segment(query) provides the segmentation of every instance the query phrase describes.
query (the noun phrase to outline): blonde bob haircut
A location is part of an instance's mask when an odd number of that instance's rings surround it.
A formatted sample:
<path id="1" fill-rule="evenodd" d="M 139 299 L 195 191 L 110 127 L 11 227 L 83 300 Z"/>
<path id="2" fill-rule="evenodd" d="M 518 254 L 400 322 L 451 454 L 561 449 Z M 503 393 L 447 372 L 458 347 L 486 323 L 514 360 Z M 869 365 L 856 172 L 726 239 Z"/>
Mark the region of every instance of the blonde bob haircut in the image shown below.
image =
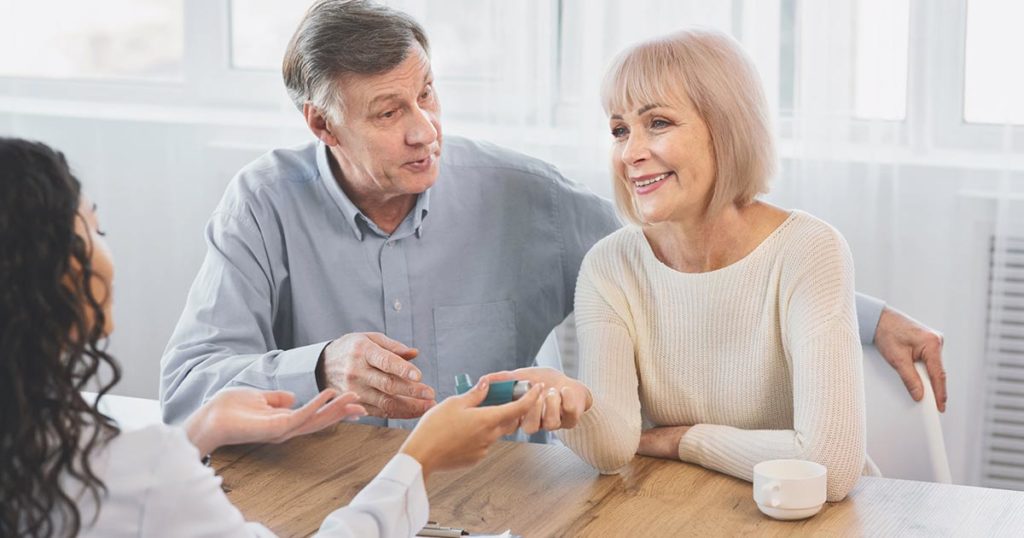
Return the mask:
<path id="1" fill-rule="evenodd" d="M 687 97 L 707 126 L 711 137 L 716 169 L 712 197 L 707 210 L 713 215 L 731 204 L 741 207 L 751 202 L 759 194 L 767 192 L 769 180 L 775 169 L 775 151 L 766 102 L 756 68 L 739 43 L 726 34 L 711 29 L 688 29 L 630 46 L 616 57 L 604 78 L 601 94 L 604 111 L 609 115 L 651 104 L 666 106 L 681 105 Z M 629 180 L 615 173 L 613 165 L 615 203 L 622 217 L 635 225 L 643 225 L 634 203 Z"/>

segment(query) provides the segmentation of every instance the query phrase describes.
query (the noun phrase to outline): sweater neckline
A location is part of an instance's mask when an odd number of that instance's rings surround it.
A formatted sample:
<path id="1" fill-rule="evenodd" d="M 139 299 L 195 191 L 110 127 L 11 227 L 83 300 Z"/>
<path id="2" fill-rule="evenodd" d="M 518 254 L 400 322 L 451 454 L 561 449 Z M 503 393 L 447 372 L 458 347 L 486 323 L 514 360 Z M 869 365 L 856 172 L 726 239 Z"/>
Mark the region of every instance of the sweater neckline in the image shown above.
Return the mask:
<path id="1" fill-rule="evenodd" d="M 768 248 L 767 245 L 776 241 L 786 227 L 797 218 L 801 211 L 793 209 L 784 221 L 780 224 L 754 248 L 740 259 L 726 266 L 709 271 L 701 272 L 687 272 L 679 271 L 662 262 L 655 254 L 651 245 L 643 232 L 643 228 L 636 228 L 643 252 L 644 257 L 663 271 L 676 276 L 691 278 L 699 278 L 725 274 L 745 265 Z"/>

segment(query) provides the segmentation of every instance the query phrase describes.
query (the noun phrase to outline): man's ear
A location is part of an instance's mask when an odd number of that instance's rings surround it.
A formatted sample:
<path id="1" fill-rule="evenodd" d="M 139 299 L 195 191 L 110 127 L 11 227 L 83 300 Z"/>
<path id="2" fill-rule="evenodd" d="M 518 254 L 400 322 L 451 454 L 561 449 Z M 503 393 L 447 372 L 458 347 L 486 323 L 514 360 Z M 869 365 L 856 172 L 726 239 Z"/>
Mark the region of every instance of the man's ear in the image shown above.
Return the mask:
<path id="1" fill-rule="evenodd" d="M 335 146 L 339 145 L 339 140 L 332 134 L 330 125 L 326 117 L 319 108 L 307 101 L 303 106 L 303 114 L 307 125 L 314 135 L 328 146 Z"/>

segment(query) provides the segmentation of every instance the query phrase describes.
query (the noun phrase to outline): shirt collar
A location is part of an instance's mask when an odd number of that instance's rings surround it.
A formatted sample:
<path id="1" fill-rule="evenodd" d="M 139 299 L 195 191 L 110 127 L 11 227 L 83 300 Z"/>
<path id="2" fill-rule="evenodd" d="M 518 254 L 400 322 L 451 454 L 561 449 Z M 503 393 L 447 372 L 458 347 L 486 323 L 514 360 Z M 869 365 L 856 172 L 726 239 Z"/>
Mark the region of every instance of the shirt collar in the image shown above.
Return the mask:
<path id="1" fill-rule="evenodd" d="M 358 240 L 362 241 L 364 236 L 363 228 L 359 224 L 360 218 L 366 227 L 374 230 L 383 235 L 373 222 L 361 212 L 341 188 L 331 169 L 328 156 L 329 148 L 320 140 L 317 144 L 316 161 L 319 174 L 328 192 L 351 227 Z M 429 188 L 418 196 L 412 214 L 412 227 L 418 237 L 422 237 L 422 223 L 429 211 L 429 201 L 432 188 Z M 401 232 L 405 228 L 408 217 L 396 230 L 396 234 Z"/>

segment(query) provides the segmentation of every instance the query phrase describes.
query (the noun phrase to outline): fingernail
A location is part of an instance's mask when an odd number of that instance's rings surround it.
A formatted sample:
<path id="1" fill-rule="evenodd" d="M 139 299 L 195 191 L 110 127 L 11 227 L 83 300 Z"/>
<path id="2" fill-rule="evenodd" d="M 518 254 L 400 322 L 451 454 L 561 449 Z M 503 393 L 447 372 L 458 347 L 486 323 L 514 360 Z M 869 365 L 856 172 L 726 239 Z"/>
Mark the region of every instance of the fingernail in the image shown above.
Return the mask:
<path id="1" fill-rule="evenodd" d="M 423 399 L 431 399 L 432 397 L 431 391 L 427 390 L 425 390 L 420 393 L 420 397 Z"/>
<path id="2" fill-rule="evenodd" d="M 488 383 L 486 379 L 481 379 L 478 381 L 478 385 L 480 389 L 481 390 L 486 390 L 488 386 Z"/>
<path id="3" fill-rule="evenodd" d="M 420 375 L 418 371 L 414 370 L 412 370 L 408 372 L 407 376 L 410 380 L 417 381 L 420 379 Z"/>
<path id="4" fill-rule="evenodd" d="M 551 396 L 555 395 L 559 392 L 553 387 L 552 387 L 548 389 L 548 395 Z"/>

